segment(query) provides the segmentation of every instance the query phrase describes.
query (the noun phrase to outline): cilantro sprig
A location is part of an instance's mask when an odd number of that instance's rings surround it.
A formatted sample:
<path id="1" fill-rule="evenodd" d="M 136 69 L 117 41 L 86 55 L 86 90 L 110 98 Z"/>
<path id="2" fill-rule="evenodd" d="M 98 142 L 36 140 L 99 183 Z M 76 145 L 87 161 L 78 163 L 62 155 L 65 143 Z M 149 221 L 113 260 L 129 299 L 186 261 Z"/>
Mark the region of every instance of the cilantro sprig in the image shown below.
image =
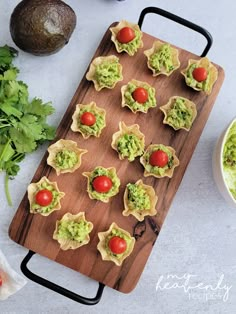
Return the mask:
<path id="1" fill-rule="evenodd" d="M 20 69 L 14 67 L 12 62 L 17 53 L 16 49 L 4 46 L 0 48 L 0 172 L 5 170 L 5 192 L 9 205 L 12 205 L 8 184 L 9 179 L 13 179 L 17 174 L 20 168 L 19 164 L 24 158 L 26 154 L 35 151 L 40 144 L 47 140 L 52 140 L 55 135 L 55 128 L 48 125 L 46 121 L 47 117 L 54 112 L 54 108 L 52 107 L 50 102 L 44 104 L 41 99 L 37 98 L 29 100 L 28 87 L 24 82 L 16 80 Z"/>

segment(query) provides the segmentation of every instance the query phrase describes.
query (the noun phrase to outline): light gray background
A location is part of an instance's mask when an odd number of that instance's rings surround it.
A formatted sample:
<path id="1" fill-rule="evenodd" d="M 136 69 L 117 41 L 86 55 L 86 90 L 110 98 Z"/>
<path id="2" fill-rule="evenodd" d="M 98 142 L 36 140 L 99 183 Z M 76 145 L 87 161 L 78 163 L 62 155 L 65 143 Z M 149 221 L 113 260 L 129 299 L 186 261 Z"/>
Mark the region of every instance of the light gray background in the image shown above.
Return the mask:
<path id="1" fill-rule="evenodd" d="M 30 95 L 41 97 L 46 101 L 51 100 L 57 111 L 50 119 L 51 123 L 58 125 L 107 27 L 114 21 L 125 19 L 136 22 L 142 9 L 147 6 L 158 6 L 190 20 L 208 29 L 213 34 L 214 44 L 208 55 L 210 59 L 224 68 L 226 73 L 225 82 L 218 97 L 182 182 L 170 209 L 168 216 L 136 289 L 132 293 L 125 295 L 106 287 L 101 303 L 93 307 L 86 307 L 70 300 L 29 281 L 27 285 L 18 293 L 0 304 L 0 313 L 85 313 L 156 313 L 161 314 L 184 313 L 236 313 L 236 253 L 235 249 L 236 229 L 236 209 L 228 206 L 219 193 L 213 180 L 211 162 L 214 145 L 221 132 L 235 115 L 236 101 L 235 85 L 236 81 L 236 39 L 235 35 L 236 25 L 235 13 L 236 9 L 236 2 L 232 0 L 224 1 L 200 0 L 196 1 L 182 0 L 177 1 L 131 0 L 120 2 L 113 0 L 70 0 L 65 1 L 73 7 L 77 15 L 77 27 L 68 45 L 57 54 L 47 57 L 36 57 L 21 51 L 15 63 L 20 69 L 20 79 L 24 80 L 29 86 Z M 8 227 L 31 178 L 46 149 L 46 145 L 27 157 L 21 165 L 21 171 L 15 180 L 9 183 L 13 201 L 13 208 L 7 205 L 3 191 L 4 175 L 0 175 L 1 204 L 0 209 L 0 246 L 14 269 L 20 272 L 19 265 L 27 250 L 17 245 L 8 238 Z M 150 15 L 145 21 L 143 30 L 155 36 L 191 51 L 200 54 L 205 44 L 204 38 L 197 34 L 161 17 Z M 30 265 L 34 271 L 70 289 L 87 296 L 93 296 L 97 286 L 95 282 L 73 271 L 37 255 Z M 205 296 L 211 297 L 209 291 L 195 289 L 195 299 L 190 298 L 181 288 L 156 291 L 156 282 L 163 276 L 162 286 L 166 281 L 167 274 L 181 276 L 185 274 L 196 275 L 190 281 L 189 285 L 201 283 L 215 287 L 221 275 L 225 275 L 221 287 L 226 286 L 231 287 L 227 302 L 222 301 L 223 289 L 216 289 L 212 300 L 200 299 Z M 9 20 L 12 10 L 19 1 L 0 1 L 0 45 L 8 44 L 13 45 L 9 31 Z M 182 280 L 171 280 L 181 284 Z"/>

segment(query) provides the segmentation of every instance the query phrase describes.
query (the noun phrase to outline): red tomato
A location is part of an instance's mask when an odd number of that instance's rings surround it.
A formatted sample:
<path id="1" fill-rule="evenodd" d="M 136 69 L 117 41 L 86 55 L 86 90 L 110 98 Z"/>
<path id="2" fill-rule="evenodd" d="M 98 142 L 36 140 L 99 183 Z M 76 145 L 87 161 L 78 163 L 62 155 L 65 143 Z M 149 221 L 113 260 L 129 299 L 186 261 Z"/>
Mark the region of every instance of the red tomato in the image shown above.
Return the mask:
<path id="1" fill-rule="evenodd" d="M 90 112 L 85 112 L 81 115 L 80 119 L 81 123 L 85 125 L 90 126 L 94 125 L 96 122 L 96 118 L 94 114 Z"/>
<path id="2" fill-rule="evenodd" d="M 201 67 L 198 67 L 194 69 L 192 73 L 193 75 L 193 77 L 196 81 L 201 82 L 205 80 L 206 80 L 207 76 L 207 70 L 205 68 Z"/>
<path id="3" fill-rule="evenodd" d="M 94 190 L 100 193 L 105 193 L 109 191 L 112 187 L 112 180 L 108 177 L 104 175 L 100 176 L 95 177 L 92 183 Z"/>
<path id="4" fill-rule="evenodd" d="M 45 189 L 38 191 L 35 197 L 35 200 L 38 205 L 43 206 L 47 206 L 51 204 L 53 197 L 53 196 L 52 192 L 46 189 Z"/>
<path id="5" fill-rule="evenodd" d="M 144 103 L 148 100 L 148 92 L 145 88 L 139 87 L 137 87 L 132 94 L 133 99 L 139 103 L 143 104 Z"/>
<path id="6" fill-rule="evenodd" d="M 158 151 L 155 151 L 150 155 L 149 162 L 152 166 L 162 167 L 166 166 L 166 165 L 168 162 L 168 156 L 166 152 L 165 154 L 165 152 L 161 150 L 156 150 Z"/>
<path id="7" fill-rule="evenodd" d="M 133 29 L 129 27 L 125 27 L 121 29 L 120 30 L 117 34 L 117 40 L 121 43 L 127 43 L 131 41 L 135 38 L 135 33 Z"/>
<path id="8" fill-rule="evenodd" d="M 115 236 L 113 237 L 109 240 L 108 245 L 112 253 L 119 254 L 121 254 L 125 252 L 127 248 L 127 244 L 125 240 L 122 238 L 118 236 Z"/>
<path id="9" fill-rule="evenodd" d="M 1 275 L 0 276 L 0 287 L 1 287 L 3 283 Z"/>

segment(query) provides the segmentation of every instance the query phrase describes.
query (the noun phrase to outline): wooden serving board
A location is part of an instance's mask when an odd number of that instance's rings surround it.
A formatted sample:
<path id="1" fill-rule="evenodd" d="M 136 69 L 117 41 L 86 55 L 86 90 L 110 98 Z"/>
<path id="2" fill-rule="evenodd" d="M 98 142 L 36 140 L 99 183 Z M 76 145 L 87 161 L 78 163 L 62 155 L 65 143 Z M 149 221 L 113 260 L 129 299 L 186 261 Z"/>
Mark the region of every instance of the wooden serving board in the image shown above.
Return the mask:
<path id="1" fill-rule="evenodd" d="M 143 51 L 151 47 L 155 38 L 145 33 L 143 35 L 144 46 L 134 57 L 117 53 L 111 40 L 111 34 L 108 28 L 94 56 L 117 55 L 123 67 L 123 81 L 118 83 L 113 90 L 104 89 L 98 93 L 95 89 L 92 82 L 88 82 L 84 76 L 58 128 L 56 140 L 63 138 L 76 141 L 79 147 L 87 149 L 88 153 L 83 156 L 81 166 L 75 173 L 57 176 L 54 170 L 46 164 L 47 152 L 43 158 L 31 182 L 38 182 L 42 176 L 47 176 L 50 181 L 57 181 L 60 190 L 67 194 L 62 200 L 62 208 L 47 217 L 29 213 L 29 204 L 26 192 L 9 228 L 9 234 L 12 240 L 29 249 L 77 271 L 122 292 L 128 293 L 134 288 L 138 281 L 153 247 L 175 194 L 176 193 L 209 115 L 224 78 L 224 70 L 216 64 L 219 74 L 210 96 L 201 92 L 197 92 L 186 86 L 184 78 L 180 73 L 181 69 L 185 68 L 190 58 L 199 59 L 199 57 L 189 52 L 179 48 L 179 58 L 182 66 L 169 77 L 161 76 L 153 77 L 151 71 L 147 68 L 146 59 Z M 131 163 L 126 160 L 120 161 L 116 152 L 111 147 L 112 134 L 118 130 L 119 121 L 123 121 L 129 125 L 137 123 L 144 134 L 146 146 L 152 143 L 160 143 L 171 146 L 175 149 L 181 165 L 175 169 L 173 177 L 157 179 L 153 177 L 144 178 L 143 174 L 144 170 L 138 159 Z M 90 243 L 76 250 L 61 251 L 59 245 L 52 237 L 55 227 L 56 220 L 61 218 L 66 212 L 77 213 L 84 210 L 87 219 L 94 224 Z M 157 214 L 153 217 L 146 217 L 145 221 L 140 223 L 132 216 L 126 217 L 122 216 L 124 191 L 127 183 L 136 181 L 141 178 L 146 183 L 153 186 L 159 198 L 157 205 Z M 100 254 L 97 250 L 98 232 L 107 230 L 112 222 L 116 222 L 120 227 L 130 232 L 137 240 L 132 254 L 123 263 L 120 267 L 111 262 L 103 261 Z M 107 114 L 106 119 L 107 125 L 100 138 L 90 138 L 85 141 L 79 133 L 73 133 L 70 128 L 76 104 L 81 103 L 86 104 L 94 100 L 97 105 L 105 109 Z M 85 171 L 92 171 L 96 166 L 115 167 L 121 182 L 120 192 L 107 203 L 89 199 L 86 189 L 87 179 L 81 174 Z M 197 106 L 198 115 L 190 131 L 175 131 L 167 125 L 163 125 L 163 113 L 158 109 L 161 105 L 166 104 L 169 97 L 177 95 L 191 99 Z M 126 107 L 121 108 L 121 87 L 132 79 L 148 82 L 156 89 L 157 107 L 149 110 L 147 114 L 142 113 L 134 114 Z"/>

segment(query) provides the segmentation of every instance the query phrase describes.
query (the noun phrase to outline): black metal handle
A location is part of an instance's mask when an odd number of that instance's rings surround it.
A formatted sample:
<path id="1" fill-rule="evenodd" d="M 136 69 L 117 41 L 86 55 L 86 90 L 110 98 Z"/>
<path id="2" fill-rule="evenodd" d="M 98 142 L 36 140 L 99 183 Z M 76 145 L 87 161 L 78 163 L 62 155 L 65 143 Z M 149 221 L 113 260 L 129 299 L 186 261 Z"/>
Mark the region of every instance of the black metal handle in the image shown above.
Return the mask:
<path id="1" fill-rule="evenodd" d="M 94 305 L 98 303 L 100 301 L 105 285 L 101 283 L 99 283 L 99 285 L 96 296 L 93 298 L 89 298 L 81 296 L 64 288 L 45 279 L 33 273 L 28 269 L 27 264 L 31 258 L 35 253 L 36 252 L 30 251 L 28 253 L 23 260 L 21 264 L 21 269 L 25 276 L 31 280 L 43 286 L 56 292 L 73 300 L 77 302 L 81 303 L 85 305 Z"/>
<path id="2" fill-rule="evenodd" d="M 149 13 L 154 13 L 162 16 L 180 24 L 189 28 L 201 34 L 206 38 L 207 42 L 207 44 L 201 55 L 201 57 L 202 57 L 206 56 L 213 43 L 213 39 L 210 33 L 205 29 L 200 26 L 189 21 L 185 19 L 157 7 L 146 7 L 141 13 L 139 19 L 138 24 L 141 30 L 145 15 Z"/>

